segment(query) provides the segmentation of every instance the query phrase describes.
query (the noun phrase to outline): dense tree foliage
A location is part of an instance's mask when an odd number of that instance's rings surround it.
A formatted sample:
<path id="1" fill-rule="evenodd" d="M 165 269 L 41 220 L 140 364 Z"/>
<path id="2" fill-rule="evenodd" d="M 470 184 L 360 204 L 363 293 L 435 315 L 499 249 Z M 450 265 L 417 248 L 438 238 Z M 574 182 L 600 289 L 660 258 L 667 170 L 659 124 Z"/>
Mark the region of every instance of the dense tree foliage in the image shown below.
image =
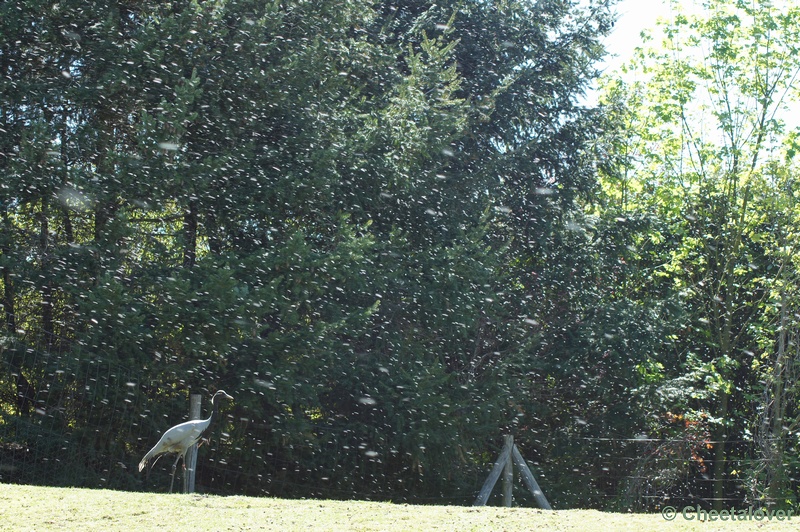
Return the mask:
<path id="1" fill-rule="evenodd" d="M 231 0 L 210 2 L 23 2 L 3 7 L 3 209 L 2 286 L 7 339 L 4 356 L 9 396 L 25 387 L 33 402 L 8 401 L 4 414 L 11 441 L 25 445 L 21 422 L 56 415 L 56 375 L 81 373 L 97 364 L 136 369 L 125 386 L 146 405 L 137 441 L 118 441 L 120 464 L 132 463 L 191 391 L 224 388 L 236 396 L 222 453 L 242 492 L 387 497 L 472 497 L 503 431 L 514 430 L 533 454 L 548 452 L 542 438 L 559 425 L 580 394 L 547 413 L 534 395 L 561 376 L 580 382 L 583 362 L 562 366 L 573 354 L 550 348 L 568 331 L 589 334 L 580 314 L 588 310 L 605 326 L 609 316 L 592 311 L 605 297 L 592 270 L 606 251 L 597 247 L 597 236 L 574 230 L 576 202 L 594 188 L 596 129 L 603 117 L 579 104 L 612 21 L 608 6 L 563 1 L 467 2 L 256 2 Z M 556 501 L 585 497 L 563 474 Z M 72 409 L 86 408 L 97 398 L 88 393 L 68 397 Z M 589 286 L 598 294 L 592 301 L 572 302 L 572 292 Z M 594 344 L 575 340 L 580 359 L 593 359 Z M 70 427 L 90 421 L 64 415 L 61 423 Z"/>
<path id="2" fill-rule="evenodd" d="M 797 56 L 799 7 L 761 2 L 750 4 L 710 0 L 662 24 L 663 40 L 643 49 L 626 81 L 617 80 L 607 85 L 609 103 L 618 109 L 618 120 L 627 124 L 621 137 L 612 140 L 622 161 L 605 176 L 607 214 L 651 220 L 640 236 L 637 259 L 651 274 L 639 281 L 640 291 L 662 293 L 669 288 L 679 295 L 686 319 L 675 340 L 676 354 L 660 365 L 655 374 L 663 390 L 662 416 L 685 420 L 685 434 L 693 433 L 698 425 L 706 427 L 705 444 L 695 450 L 697 466 L 691 476 L 709 478 L 700 488 L 717 509 L 744 498 L 756 504 L 780 505 L 795 504 L 797 484 L 790 480 L 798 465 L 790 457 L 796 450 L 796 380 L 792 372 L 795 344 L 792 288 L 797 277 L 793 228 L 796 224 L 795 135 L 789 122 L 800 64 Z"/>
<path id="3" fill-rule="evenodd" d="M 200 484 L 218 492 L 296 496 L 356 497 L 471 503 L 505 434 L 513 434 L 554 506 L 650 508 L 667 499 L 793 504 L 797 425 L 795 363 L 796 208 L 793 172 L 797 140 L 780 117 L 795 90 L 797 10 L 708 0 L 701 15 L 680 15 L 663 27 L 665 38 L 631 67 L 642 76 L 607 80 L 600 106 L 587 99 L 614 18 L 612 2 L 567 0 L 326 2 L 229 0 L 150 2 L 24 0 L 0 5 L 0 297 L 3 313 L 0 384 L 0 461 L 27 455 L 29 468 L 0 467 L 0 480 L 150 489 L 167 486 L 134 474 L 135 465 L 163 429 L 181 417 L 188 393 L 226 389 L 235 399 L 199 475 Z M 699 63 L 690 52 L 695 46 L 711 52 Z"/>

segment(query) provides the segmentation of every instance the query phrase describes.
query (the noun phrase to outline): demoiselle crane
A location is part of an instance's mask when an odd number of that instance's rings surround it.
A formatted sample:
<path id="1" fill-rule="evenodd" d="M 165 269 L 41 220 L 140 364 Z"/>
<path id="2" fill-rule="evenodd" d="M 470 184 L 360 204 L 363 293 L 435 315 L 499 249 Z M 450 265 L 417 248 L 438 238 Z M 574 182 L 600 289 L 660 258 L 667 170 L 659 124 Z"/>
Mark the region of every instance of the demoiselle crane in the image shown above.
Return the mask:
<path id="1" fill-rule="evenodd" d="M 221 390 L 215 393 L 211 400 L 212 406 L 212 411 L 207 419 L 193 420 L 176 425 L 166 431 L 155 446 L 145 455 L 139 464 L 138 470 L 142 472 L 151 460 L 153 461 L 150 467 L 162 456 L 169 453 L 177 453 L 177 457 L 172 467 L 172 480 L 170 486 L 170 493 L 172 493 L 176 469 L 178 460 L 183 460 L 183 470 L 186 470 L 185 456 L 189 448 L 200 440 L 206 439 L 211 432 L 212 425 L 218 410 L 218 400 L 223 399 L 233 400 L 232 396 Z"/>

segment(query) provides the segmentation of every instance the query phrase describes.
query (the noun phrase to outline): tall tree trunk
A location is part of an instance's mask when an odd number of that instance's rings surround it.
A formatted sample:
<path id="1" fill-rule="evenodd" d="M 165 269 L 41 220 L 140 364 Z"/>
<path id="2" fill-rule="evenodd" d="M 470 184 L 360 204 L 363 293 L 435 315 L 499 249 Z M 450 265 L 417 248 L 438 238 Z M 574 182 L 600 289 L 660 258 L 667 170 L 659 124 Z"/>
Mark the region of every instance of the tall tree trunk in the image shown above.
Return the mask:
<path id="1" fill-rule="evenodd" d="M 40 234 L 39 242 L 40 264 L 40 270 L 44 277 L 41 287 L 41 319 L 42 331 L 45 336 L 45 344 L 48 349 L 52 348 L 54 334 L 53 325 L 53 290 L 52 281 L 49 277 L 48 273 L 50 264 L 49 249 L 49 211 L 46 199 L 42 198 L 41 202 L 40 217 Z"/>
<path id="2" fill-rule="evenodd" d="M 725 496 L 727 450 L 726 445 L 728 435 L 727 418 L 728 414 L 729 394 L 727 391 L 722 391 L 720 397 L 720 402 L 717 414 L 721 420 L 721 425 L 715 432 L 714 438 L 715 442 L 713 474 L 713 508 L 718 511 L 723 509 Z"/>
<path id="3" fill-rule="evenodd" d="M 184 242 L 183 265 L 186 269 L 194 266 L 196 261 L 198 220 L 197 207 L 196 200 L 190 200 L 188 207 L 184 215 L 183 228 L 185 243 Z"/>
<path id="4" fill-rule="evenodd" d="M 107 235 L 107 227 L 108 223 L 112 217 L 112 213 L 107 204 L 98 203 L 95 208 L 94 217 L 94 239 L 97 244 L 104 242 Z"/>
<path id="5" fill-rule="evenodd" d="M 60 144 L 60 155 L 62 167 L 62 173 L 61 180 L 62 188 L 69 187 L 68 176 L 68 170 L 69 160 L 67 152 L 67 148 L 69 140 L 67 134 L 67 121 L 66 112 L 62 113 L 61 122 L 59 130 Z M 69 207 L 62 202 L 61 207 L 61 211 L 64 228 L 66 243 L 74 243 L 74 232 Z"/>
<path id="6" fill-rule="evenodd" d="M 735 360 L 734 349 L 740 349 L 738 335 L 734 333 L 734 314 L 737 292 L 735 266 L 741 252 L 745 219 L 749 204 L 750 188 L 749 182 L 741 193 L 742 201 L 741 206 L 737 207 L 735 193 L 738 174 L 738 160 L 734 158 L 733 177 L 729 180 L 728 193 L 723 212 L 718 218 L 724 222 L 732 218 L 736 223 L 735 233 L 731 236 L 732 240 L 722 240 L 726 245 L 717 247 L 718 257 L 722 259 L 720 288 L 713 304 L 716 327 L 719 332 L 718 340 L 719 350 L 718 360 L 725 356 Z M 715 432 L 715 446 L 713 472 L 713 508 L 719 511 L 724 509 L 727 480 L 727 443 L 730 427 L 729 416 L 731 393 L 734 389 L 734 373 L 725 361 L 718 370 L 723 387 L 719 393 L 719 403 L 717 413 L 720 425 Z"/>
<path id="7" fill-rule="evenodd" d="M 14 245 L 14 234 L 9 214 L 9 206 L 7 201 L 0 201 L 0 213 L 2 217 L 2 236 L 0 236 L 0 255 L 4 260 L 6 265 L 0 267 L 0 275 L 3 287 L 2 299 L 3 323 L 7 331 L 12 332 L 16 331 L 15 297 L 14 285 L 10 263 L 9 256 Z M 3 105 L 0 111 L 0 129 L 6 133 L 0 138 L 0 172 L 6 173 L 14 149 L 15 141 L 14 136 L 10 132 L 14 130 L 14 125 L 17 121 L 12 105 Z M 0 71 L 5 72 L 11 71 L 10 63 L 14 61 L 5 54 L 0 54 Z"/>
<path id="8" fill-rule="evenodd" d="M 222 242 L 219 237 L 219 225 L 217 221 L 217 217 L 212 208 L 206 214 L 204 223 L 206 236 L 208 240 L 209 249 L 212 256 L 219 256 L 222 251 Z"/>
<path id="9" fill-rule="evenodd" d="M 1 266 L 0 273 L 2 277 L 3 291 L 2 298 L 3 316 L 3 322 L 7 331 L 12 332 L 16 331 L 14 284 L 9 266 Z M 6 206 L 4 206 L 2 214 L 3 218 L 2 222 L 4 229 L 6 240 L 2 240 L 2 246 L 0 249 L 0 256 L 7 258 L 10 253 L 12 242 L 12 234 L 11 225 Z"/>
<path id="10" fill-rule="evenodd" d="M 15 307 L 14 285 L 11 276 L 11 270 L 7 267 L 1 267 L 0 271 L 2 271 L 3 293 L 2 301 L 4 318 L 4 324 L 7 331 L 12 332 L 16 331 Z"/>
<path id="11" fill-rule="evenodd" d="M 108 201 L 103 203 L 99 203 L 95 208 L 94 215 L 95 220 L 94 231 L 94 238 L 98 256 L 97 267 L 94 280 L 95 283 L 99 282 L 100 277 L 107 269 L 112 262 L 115 255 L 109 226 L 117 212 L 119 205 L 113 201 Z"/>
<path id="12" fill-rule="evenodd" d="M 785 443 L 784 428 L 787 400 L 785 386 L 788 361 L 786 350 L 787 321 L 786 296 L 782 291 L 781 296 L 780 325 L 778 332 L 778 350 L 773 368 L 771 383 L 768 381 L 765 395 L 763 431 L 760 440 L 766 475 L 766 491 L 767 505 L 773 507 L 780 504 L 789 487 L 784 466 Z"/>

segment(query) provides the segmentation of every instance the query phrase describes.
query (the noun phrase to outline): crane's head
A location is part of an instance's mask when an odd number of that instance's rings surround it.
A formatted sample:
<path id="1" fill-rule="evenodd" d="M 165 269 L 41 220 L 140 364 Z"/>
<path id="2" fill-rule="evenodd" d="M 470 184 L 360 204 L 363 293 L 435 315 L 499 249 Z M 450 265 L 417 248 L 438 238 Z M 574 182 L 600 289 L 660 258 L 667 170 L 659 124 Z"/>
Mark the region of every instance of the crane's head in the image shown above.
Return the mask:
<path id="1" fill-rule="evenodd" d="M 219 399 L 224 399 L 233 400 L 233 397 L 228 394 L 224 391 L 220 390 L 216 392 L 212 398 L 212 404 L 216 404 Z"/>

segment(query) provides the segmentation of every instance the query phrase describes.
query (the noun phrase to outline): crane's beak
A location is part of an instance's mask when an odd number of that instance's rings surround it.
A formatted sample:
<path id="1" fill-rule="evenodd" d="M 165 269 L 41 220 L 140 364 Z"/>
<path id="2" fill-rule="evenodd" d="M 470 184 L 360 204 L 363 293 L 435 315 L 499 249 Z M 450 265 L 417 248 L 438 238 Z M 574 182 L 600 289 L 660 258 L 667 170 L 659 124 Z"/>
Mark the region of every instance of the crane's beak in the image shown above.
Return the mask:
<path id="1" fill-rule="evenodd" d="M 225 392 L 223 392 L 225 398 L 229 400 L 233 400 L 234 398 L 230 395 Z"/>

